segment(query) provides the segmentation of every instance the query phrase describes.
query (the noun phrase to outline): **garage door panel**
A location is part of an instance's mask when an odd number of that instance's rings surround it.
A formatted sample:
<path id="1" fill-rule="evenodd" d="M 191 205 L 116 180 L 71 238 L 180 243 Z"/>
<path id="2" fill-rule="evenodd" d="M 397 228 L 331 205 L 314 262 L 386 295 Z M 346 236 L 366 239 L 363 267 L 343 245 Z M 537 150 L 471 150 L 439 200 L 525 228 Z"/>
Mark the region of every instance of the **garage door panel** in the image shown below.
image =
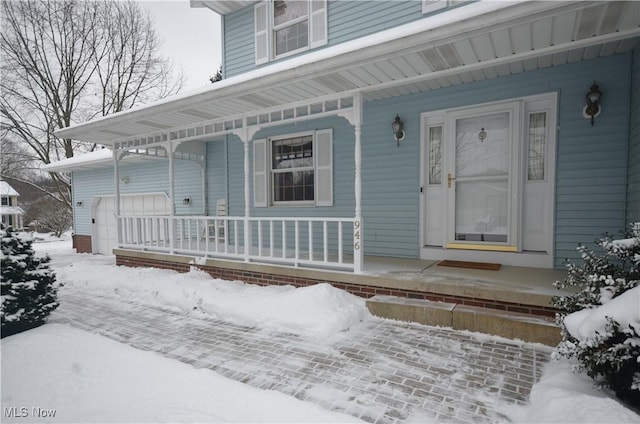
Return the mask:
<path id="1" fill-rule="evenodd" d="M 111 255 L 117 244 L 117 222 L 115 212 L 115 201 L 113 196 L 105 196 L 99 198 L 95 205 L 93 216 L 94 216 L 94 253 Z M 163 193 L 154 193 L 156 194 L 132 195 L 125 195 L 121 197 L 120 208 L 123 215 L 153 216 L 162 215 L 168 215 L 170 210 L 170 203 L 168 197 Z"/>

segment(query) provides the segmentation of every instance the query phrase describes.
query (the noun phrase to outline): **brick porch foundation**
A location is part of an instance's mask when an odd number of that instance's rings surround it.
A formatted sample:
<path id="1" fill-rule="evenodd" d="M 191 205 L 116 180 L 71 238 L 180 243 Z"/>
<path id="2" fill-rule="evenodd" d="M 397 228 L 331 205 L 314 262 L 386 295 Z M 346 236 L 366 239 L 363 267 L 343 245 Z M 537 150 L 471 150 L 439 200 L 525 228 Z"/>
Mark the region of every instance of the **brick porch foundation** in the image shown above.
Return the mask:
<path id="1" fill-rule="evenodd" d="M 74 234 L 72 237 L 72 246 L 76 251 L 78 253 L 92 253 L 92 241 L 91 236 Z"/>
<path id="2" fill-rule="evenodd" d="M 376 276 L 341 273 L 278 267 L 253 263 L 208 260 L 206 265 L 195 265 L 191 262 L 193 258 L 174 255 L 160 255 L 143 252 L 133 252 L 116 250 L 116 264 L 131 267 L 151 267 L 174 270 L 180 272 L 188 272 L 192 266 L 202 270 L 213 277 L 228 280 L 239 280 L 247 283 L 261 285 L 289 285 L 300 287 L 326 283 L 361 297 L 368 298 L 377 295 L 385 295 L 457 304 L 525 314 L 543 317 L 553 317 L 557 311 L 549 306 L 542 306 L 549 302 L 537 298 L 537 302 L 524 303 L 512 302 L 496 299 L 494 291 L 487 291 L 487 298 L 466 296 L 429 290 L 429 285 L 425 283 L 423 288 L 399 279 L 383 278 Z M 155 258 L 158 256 L 172 259 L 166 260 Z"/>

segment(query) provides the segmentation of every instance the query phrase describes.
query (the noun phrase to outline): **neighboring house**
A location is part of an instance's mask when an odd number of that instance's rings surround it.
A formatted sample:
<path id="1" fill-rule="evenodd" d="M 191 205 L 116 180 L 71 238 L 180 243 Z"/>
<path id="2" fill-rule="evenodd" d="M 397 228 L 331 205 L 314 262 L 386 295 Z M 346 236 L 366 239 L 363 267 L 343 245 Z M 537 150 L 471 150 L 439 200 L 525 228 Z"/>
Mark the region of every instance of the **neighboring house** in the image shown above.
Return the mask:
<path id="1" fill-rule="evenodd" d="M 562 268 L 566 258 L 575 259 L 578 243 L 591 243 L 604 232 L 616 233 L 640 217 L 640 2 L 352 1 L 192 1 L 192 6 L 208 8 L 223 16 L 223 80 L 197 92 L 184 93 L 156 103 L 59 130 L 57 136 L 102 144 L 110 148 L 100 159 L 52 164 L 49 169 L 73 171 L 75 245 L 100 253 L 115 251 L 119 263 L 185 266 L 195 257 L 212 270 L 232 268 L 249 280 L 266 269 L 246 264 L 277 264 L 295 268 L 331 268 L 363 273 L 363 256 L 438 260 L 446 259 L 554 269 Z"/>
<path id="2" fill-rule="evenodd" d="M 10 185 L 5 181 L 0 180 L 0 211 L 2 222 L 3 224 L 16 230 L 21 230 L 24 226 L 24 210 L 18 206 L 18 201 L 19 193 Z"/>

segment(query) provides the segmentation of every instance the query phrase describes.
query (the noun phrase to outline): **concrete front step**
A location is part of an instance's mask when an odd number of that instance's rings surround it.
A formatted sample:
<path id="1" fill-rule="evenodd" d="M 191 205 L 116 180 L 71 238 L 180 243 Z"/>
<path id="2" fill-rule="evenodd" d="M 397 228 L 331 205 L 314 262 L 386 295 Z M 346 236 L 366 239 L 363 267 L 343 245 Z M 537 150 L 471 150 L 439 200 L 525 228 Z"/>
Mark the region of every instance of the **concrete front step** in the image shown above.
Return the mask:
<path id="1" fill-rule="evenodd" d="M 379 317 L 420 323 L 435 326 L 450 327 L 454 329 L 478 332 L 531 342 L 541 343 L 552 346 L 557 345 L 561 340 L 560 328 L 554 323 L 552 318 L 542 317 L 537 317 L 525 314 L 444 302 L 439 302 L 382 295 L 377 295 L 367 299 L 367 307 L 372 314 Z"/>

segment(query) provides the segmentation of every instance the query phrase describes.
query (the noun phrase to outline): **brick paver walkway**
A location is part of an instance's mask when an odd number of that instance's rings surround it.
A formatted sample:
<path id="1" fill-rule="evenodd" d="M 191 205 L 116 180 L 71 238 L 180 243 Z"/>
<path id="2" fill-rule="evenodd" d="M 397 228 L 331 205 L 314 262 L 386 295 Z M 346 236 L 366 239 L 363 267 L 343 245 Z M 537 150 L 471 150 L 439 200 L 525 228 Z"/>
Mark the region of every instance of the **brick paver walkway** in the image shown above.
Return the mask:
<path id="1" fill-rule="evenodd" d="M 302 336 L 249 327 L 213 319 L 197 318 L 160 309 L 127 302 L 115 297 L 87 296 L 67 293 L 61 300 L 61 307 L 50 317 L 50 322 L 68 323 L 76 327 L 98 333 L 139 349 L 154 351 L 167 357 L 191 364 L 197 368 L 208 368 L 224 376 L 259 388 L 276 390 L 333 410 L 344 412 L 371 423 L 399 424 L 405 421 L 420 422 L 460 422 L 469 423 L 510 421 L 501 411 L 511 405 L 525 403 L 532 385 L 540 377 L 542 365 L 548 360 L 550 350 L 541 345 L 523 345 L 457 331 L 375 318 L 349 331 L 321 341 Z"/>

